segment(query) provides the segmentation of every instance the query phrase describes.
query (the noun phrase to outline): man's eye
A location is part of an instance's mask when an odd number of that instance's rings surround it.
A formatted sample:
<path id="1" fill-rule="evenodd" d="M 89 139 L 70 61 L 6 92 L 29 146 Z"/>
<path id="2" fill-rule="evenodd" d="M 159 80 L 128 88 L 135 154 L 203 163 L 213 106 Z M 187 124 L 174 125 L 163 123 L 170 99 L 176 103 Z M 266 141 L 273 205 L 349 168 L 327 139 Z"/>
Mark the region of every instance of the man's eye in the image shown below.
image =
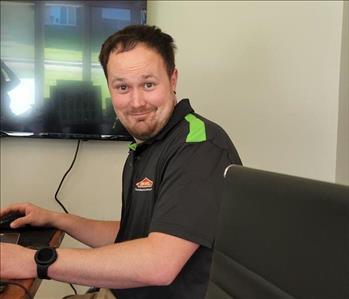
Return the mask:
<path id="1" fill-rule="evenodd" d="M 127 91 L 127 85 L 120 85 L 116 87 L 119 91 Z"/>
<path id="2" fill-rule="evenodd" d="M 144 84 L 144 86 L 146 89 L 150 89 L 154 87 L 154 83 L 148 82 Z"/>

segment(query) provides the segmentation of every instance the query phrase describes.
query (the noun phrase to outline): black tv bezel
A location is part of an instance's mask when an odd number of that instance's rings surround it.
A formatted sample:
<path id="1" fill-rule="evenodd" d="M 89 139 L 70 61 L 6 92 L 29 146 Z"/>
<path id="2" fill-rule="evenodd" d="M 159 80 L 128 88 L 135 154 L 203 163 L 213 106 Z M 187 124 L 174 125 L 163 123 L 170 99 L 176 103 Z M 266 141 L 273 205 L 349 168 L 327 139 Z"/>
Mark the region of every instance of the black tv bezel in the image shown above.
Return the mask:
<path id="1" fill-rule="evenodd" d="M 81 134 L 75 133 L 77 134 L 54 133 L 41 133 L 37 134 L 30 132 L 10 132 L 0 131 L 0 138 L 11 137 L 9 138 L 14 138 L 37 139 L 52 139 L 77 140 L 81 140 L 85 141 L 90 140 L 116 141 L 133 141 L 133 137 L 129 134 L 117 135 L 110 135 L 88 134 Z"/>

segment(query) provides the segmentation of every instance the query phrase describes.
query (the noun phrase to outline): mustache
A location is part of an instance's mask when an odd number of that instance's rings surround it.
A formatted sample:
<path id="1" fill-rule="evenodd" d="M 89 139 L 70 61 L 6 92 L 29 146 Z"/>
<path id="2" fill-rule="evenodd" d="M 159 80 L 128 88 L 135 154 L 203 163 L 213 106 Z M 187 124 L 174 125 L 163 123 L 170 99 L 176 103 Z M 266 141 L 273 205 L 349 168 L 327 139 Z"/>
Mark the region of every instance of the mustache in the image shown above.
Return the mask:
<path id="1" fill-rule="evenodd" d="M 149 108 L 144 108 L 130 109 L 128 112 L 128 114 L 137 114 L 135 115 L 140 114 L 144 114 L 152 112 L 156 110 L 156 108 L 152 107 L 147 107 Z"/>

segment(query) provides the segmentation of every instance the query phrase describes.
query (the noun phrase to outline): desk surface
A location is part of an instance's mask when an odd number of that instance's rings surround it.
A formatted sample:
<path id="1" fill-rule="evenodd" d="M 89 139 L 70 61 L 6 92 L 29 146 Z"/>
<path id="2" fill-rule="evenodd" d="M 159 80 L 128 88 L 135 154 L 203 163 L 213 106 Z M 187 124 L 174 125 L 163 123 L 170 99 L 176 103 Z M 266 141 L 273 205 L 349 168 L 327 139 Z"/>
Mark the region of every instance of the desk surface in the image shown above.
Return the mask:
<path id="1" fill-rule="evenodd" d="M 5 289 L 0 295 L 0 299 L 28 299 L 28 297 L 25 292 L 21 287 L 14 285 L 8 285 Z M 37 278 L 35 279 L 18 280 L 14 280 L 12 281 L 21 285 L 28 290 L 33 299 L 40 285 L 41 281 L 42 280 Z M 60 231 L 57 231 L 53 236 L 50 242 L 50 246 L 57 247 L 61 244 L 61 240 L 62 241 L 64 236 L 64 232 Z"/>

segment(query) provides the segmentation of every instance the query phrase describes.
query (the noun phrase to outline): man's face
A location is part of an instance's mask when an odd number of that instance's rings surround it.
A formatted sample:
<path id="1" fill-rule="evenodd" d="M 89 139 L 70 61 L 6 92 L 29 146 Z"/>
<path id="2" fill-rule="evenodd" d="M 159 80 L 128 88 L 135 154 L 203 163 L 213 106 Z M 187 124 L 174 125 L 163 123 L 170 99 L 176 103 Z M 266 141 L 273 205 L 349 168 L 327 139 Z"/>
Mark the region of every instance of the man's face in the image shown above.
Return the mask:
<path id="1" fill-rule="evenodd" d="M 176 98 L 174 92 L 177 80 L 177 69 L 169 78 L 165 64 L 161 56 L 154 50 L 141 43 L 139 43 L 136 47 L 131 50 L 119 53 L 114 51 L 110 54 L 107 66 L 108 80 L 108 85 L 112 100 L 113 105 L 117 115 L 121 122 L 133 137 L 140 140 L 145 140 L 155 135 L 165 126 L 171 115 L 176 103 Z"/>

